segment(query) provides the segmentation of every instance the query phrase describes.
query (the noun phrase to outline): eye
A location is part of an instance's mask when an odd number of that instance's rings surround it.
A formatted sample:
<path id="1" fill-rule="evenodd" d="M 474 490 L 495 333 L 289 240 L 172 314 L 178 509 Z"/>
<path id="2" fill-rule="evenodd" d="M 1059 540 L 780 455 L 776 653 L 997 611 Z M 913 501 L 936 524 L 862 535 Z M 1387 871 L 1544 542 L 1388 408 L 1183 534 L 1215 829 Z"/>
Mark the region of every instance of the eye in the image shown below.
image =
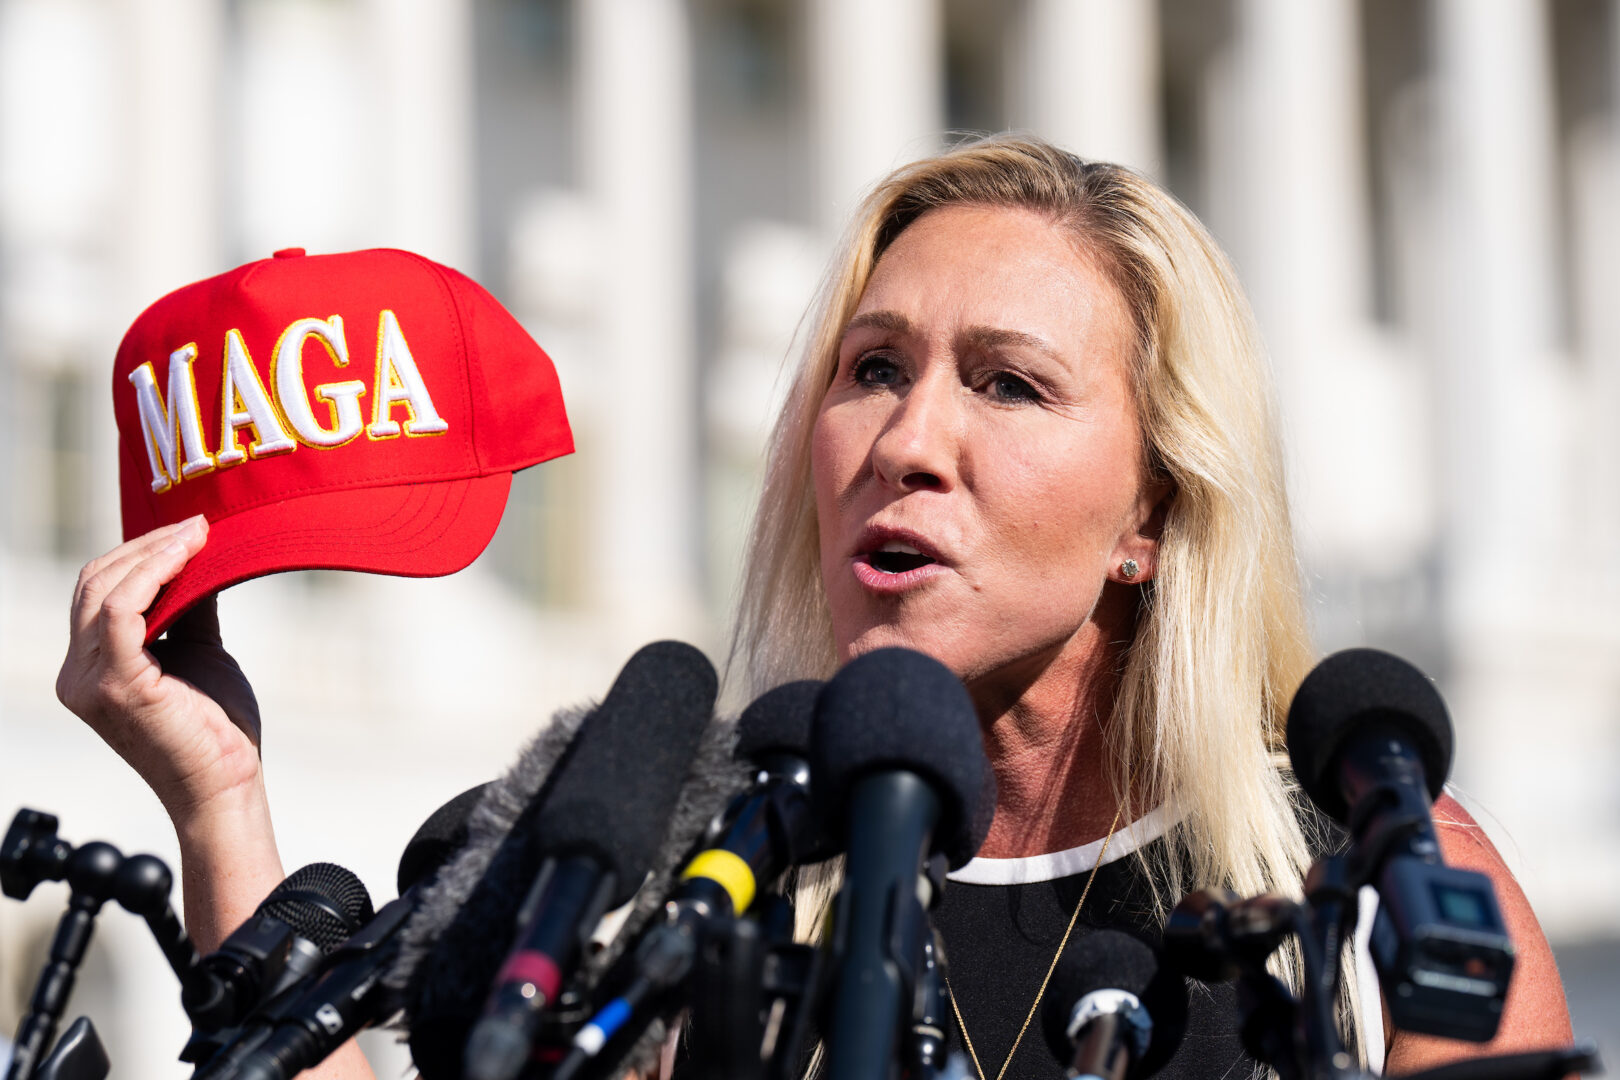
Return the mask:
<path id="1" fill-rule="evenodd" d="M 894 359 L 887 354 L 877 353 L 864 355 L 856 360 L 851 375 L 852 379 L 858 384 L 867 386 L 884 387 L 897 384 L 901 378 L 901 369 Z"/>
<path id="2" fill-rule="evenodd" d="M 1040 395 L 1030 383 L 1021 377 L 1005 372 L 997 372 L 988 379 L 988 389 L 992 397 L 999 401 L 1012 402 L 1034 402 L 1040 400 Z"/>

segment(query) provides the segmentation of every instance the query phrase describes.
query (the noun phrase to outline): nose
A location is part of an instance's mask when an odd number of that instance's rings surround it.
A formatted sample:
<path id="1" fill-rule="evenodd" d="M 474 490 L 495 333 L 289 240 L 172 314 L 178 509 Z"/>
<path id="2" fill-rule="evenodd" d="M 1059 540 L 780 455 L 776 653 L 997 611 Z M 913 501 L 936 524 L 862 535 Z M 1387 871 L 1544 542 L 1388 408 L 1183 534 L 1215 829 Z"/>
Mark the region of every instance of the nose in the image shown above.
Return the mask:
<path id="1" fill-rule="evenodd" d="M 900 492 L 927 490 L 945 491 L 955 487 L 959 472 L 957 426 L 960 420 L 954 382 L 942 379 L 923 379 L 915 383 L 899 398 L 873 446 L 872 459 L 874 472 L 882 483 Z"/>

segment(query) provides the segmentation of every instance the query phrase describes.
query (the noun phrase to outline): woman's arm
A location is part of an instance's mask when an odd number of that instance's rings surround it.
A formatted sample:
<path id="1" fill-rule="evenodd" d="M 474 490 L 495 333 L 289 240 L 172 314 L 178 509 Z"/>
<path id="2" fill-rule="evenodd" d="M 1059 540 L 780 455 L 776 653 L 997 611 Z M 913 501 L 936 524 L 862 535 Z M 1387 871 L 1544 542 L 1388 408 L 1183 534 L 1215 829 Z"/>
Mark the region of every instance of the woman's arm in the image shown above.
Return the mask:
<path id="1" fill-rule="evenodd" d="M 151 649 L 143 647 L 146 629 L 143 613 L 161 589 L 206 542 L 207 522 L 198 518 L 162 528 L 126 543 L 86 565 L 76 584 L 70 615 L 70 644 L 55 687 L 59 698 L 146 780 L 169 814 L 179 840 L 185 926 L 204 954 L 216 948 L 285 877 L 275 841 L 259 758 L 259 713 L 250 684 L 222 645 L 213 598 L 198 603 Z M 372 1070 L 351 1041 L 312 1074 L 323 1080 L 372 1080 Z"/>
<path id="2" fill-rule="evenodd" d="M 1567 1003 L 1551 950 L 1525 895 L 1482 828 L 1449 794 L 1443 794 L 1434 807 L 1434 819 L 1442 856 L 1447 865 L 1484 873 L 1494 885 L 1504 921 L 1516 948 L 1516 962 L 1498 1034 L 1490 1043 L 1479 1044 L 1443 1039 L 1400 1031 L 1391 1032 L 1385 1070 L 1389 1075 L 1404 1074 L 1459 1059 L 1568 1045 L 1573 1037 Z M 1391 1031 L 1386 1008 L 1385 1029 Z"/>

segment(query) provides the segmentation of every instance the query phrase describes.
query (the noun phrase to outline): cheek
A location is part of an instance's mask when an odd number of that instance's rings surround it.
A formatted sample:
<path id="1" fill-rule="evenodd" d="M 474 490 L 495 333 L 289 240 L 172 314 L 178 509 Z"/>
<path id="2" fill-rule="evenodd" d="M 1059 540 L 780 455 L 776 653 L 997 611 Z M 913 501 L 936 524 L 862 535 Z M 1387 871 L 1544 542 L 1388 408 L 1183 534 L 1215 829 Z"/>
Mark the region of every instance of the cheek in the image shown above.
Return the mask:
<path id="1" fill-rule="evenodd" d="M 1055 438 L 1002 449 L 998 483 L 1001 529 L 1009 548 L 1052 568 L 1091 571 L 1100 568 L 1109 555 L 1134 504 L 1138 476 L 1131 455 L 1114 453 L 1111 445 Z"/>

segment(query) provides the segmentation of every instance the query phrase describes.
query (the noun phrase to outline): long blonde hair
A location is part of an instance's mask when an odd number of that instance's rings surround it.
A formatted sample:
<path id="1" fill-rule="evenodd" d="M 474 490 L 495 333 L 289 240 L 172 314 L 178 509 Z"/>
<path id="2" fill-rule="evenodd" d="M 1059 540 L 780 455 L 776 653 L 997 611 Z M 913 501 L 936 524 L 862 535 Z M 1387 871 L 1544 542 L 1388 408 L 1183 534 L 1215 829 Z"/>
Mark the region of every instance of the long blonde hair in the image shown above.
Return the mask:
<path id="1" fill-rule="evenodd" d="M 1131 372 L 1148 467 L 1175 484 L 1152 583 L 1142 587 L 1142 602 L 1107 734 L 1110 782 L 1128 820 L 1148 807 L 1129 805 L 1132 790 L 1149 792 L 1175 822 L 1163 844 L 1143 848 L 1160 913 L 1191 888 L 1224 886 L 1246 896 L 1269 890 L 1295 895 L 1312 858 L 1285 767 L 1284 724 L 1288 702 L 1312 660 L 1286 493 L 1270 374 L 1247 301 L 1226 258 L 1198 220 L 1173 197 L 1134 171 L 1085 161 L 1037 139 L 1005 135 L 972 141 L 894 172 L 863 200 L 809 316 L 804 352 L 774 431 L 745 570 L 734 652 L 756 692 L 793 678 L 826 678 L 838 663 L 821 579 L 810 453 L 813 424 L 836 369 L 838 341 L 880 256 L 904 229 L 928 210 L 956 204 L 1035 210 L 1072 232 L 1118 287 L 1137 325 Z"/>

